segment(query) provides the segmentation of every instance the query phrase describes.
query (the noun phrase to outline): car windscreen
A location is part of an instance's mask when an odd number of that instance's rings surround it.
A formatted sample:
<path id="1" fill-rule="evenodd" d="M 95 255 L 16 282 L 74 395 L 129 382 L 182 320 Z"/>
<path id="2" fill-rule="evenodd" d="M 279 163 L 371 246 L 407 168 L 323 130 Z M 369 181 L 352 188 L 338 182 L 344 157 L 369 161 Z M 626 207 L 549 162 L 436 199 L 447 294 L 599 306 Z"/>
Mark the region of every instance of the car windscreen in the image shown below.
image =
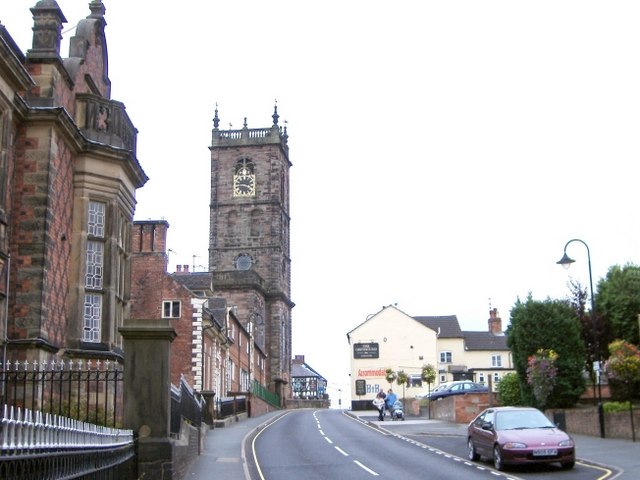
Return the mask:
<path id="1" fill-rule="evenodd" d="M 523 429 L 546 428 L 554 427 L 553 423 L 545 416 L 540 412 L 536 410 L 516 410 L 512 411 L 497 412 L 496 416 L 495 423 L 495 430 Z"/>

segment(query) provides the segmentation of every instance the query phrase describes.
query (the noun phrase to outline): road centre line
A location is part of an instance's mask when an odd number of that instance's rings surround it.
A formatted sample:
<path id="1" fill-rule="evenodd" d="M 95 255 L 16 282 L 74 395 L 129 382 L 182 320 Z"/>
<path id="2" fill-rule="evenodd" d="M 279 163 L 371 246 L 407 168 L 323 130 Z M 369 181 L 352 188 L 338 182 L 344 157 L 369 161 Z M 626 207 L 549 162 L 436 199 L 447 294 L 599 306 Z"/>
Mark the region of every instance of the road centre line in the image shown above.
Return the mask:
<path id="1" fill-rule="evenodd" d="M 342 455 L 347 456 L 349 456 L 349 454 L 348 454 L 339 447 L 337 446 L 334 447 L 334 448 L 339 451 Z"/>
<path id="2" fill-rule="evenodd" d="M 379 474 L 372 470 L 367 467 L 360 462 L 356 460 L 354 460 L 355 465 L 356 464 L 369 473 L 374 476 L 379 476 Z"/>
<path id="3" fill-rule="evenodd" d="M 328 443 L 333 444 L 333 442 L 326 436 L 322 437 L 325 438 L 325 439 Z"/>

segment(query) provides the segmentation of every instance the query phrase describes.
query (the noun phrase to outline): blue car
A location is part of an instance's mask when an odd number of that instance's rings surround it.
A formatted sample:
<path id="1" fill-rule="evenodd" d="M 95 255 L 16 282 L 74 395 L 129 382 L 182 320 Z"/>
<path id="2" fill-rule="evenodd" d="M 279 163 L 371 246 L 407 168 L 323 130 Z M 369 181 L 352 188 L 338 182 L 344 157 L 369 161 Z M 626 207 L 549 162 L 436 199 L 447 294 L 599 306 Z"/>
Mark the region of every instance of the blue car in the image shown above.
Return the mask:
<path id="1" fill-rule="evenodd" d="M 488 393 L 488 387 L 482 384 L 466 381 L 455 381 L 457 382 L 452 382 L 443 389 L 439 389 L 431 393 L 428 397 L 431 400 L 437 400 L 455 395 L 461 395 L 469 393 Z"/>

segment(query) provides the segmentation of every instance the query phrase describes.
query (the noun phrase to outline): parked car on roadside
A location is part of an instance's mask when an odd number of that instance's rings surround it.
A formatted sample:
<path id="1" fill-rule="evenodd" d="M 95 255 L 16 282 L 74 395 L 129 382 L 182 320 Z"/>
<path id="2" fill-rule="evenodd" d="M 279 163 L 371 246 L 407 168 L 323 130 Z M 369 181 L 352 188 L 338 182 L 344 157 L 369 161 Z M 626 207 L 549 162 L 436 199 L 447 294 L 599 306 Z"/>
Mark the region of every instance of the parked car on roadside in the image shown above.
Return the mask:
<path id="1" fill-rule="evenodd" d="M 540 411 L 534 408 L 526 407 L 496 407 L 486 409 L 481 413 L 469 424 L 467 434 L 468 458 L 472 461 L 478 461 L 482 457 L 493 460 L 494 465 L 497 470 L 503 470 L 505 465 L 551 463 L 558 462 L 564 470 L 574 468 L 575 460 L 575 444 L 571 436 L 557 427 Z"/>
<path id="2" fill-rule="evenodd" d="M 455 395 L 462 395 L 468 393 L 484 393 L 488 392 L 488 387 L 482 384 L 469 381 L 453 381 L 443 388 L 434 390 L 431 394 L 426 397 L 432 400 L 437 400 Z"/>
<path id="3" fill-rule="evenodd" d="M 452 383 L 450 382 L 443 382 L 439 384 L 434 388 L 434 389 L 429 392 L 423 393 L 416 395 L 416 398 L 429 398 L 429 397 L 432 393 L 440 391 L 445 389 Z M 471 380 L 464 380 L 464 382 L 471 382 Z"/>

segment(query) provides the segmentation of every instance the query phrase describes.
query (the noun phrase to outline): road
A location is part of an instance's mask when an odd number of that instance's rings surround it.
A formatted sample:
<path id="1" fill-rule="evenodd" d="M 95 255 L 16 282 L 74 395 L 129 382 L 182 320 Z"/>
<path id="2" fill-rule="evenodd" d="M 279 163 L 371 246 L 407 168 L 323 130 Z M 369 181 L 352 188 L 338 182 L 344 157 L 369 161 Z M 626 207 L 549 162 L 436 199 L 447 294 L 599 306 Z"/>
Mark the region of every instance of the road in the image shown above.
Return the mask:
<path id="1" fill-rule="evenodd" d="M 487 465 L 475 464 L 457 456 L 453 456 L 371 426 L 337 410 L 301 410 L 288 412 L 273 423 L 263 429 L 250 439 L 247 454 L 252 480 L 300 480 L 329 479 L 372 480 L 378 477 L 400 479 L 428 478 L 432 480 L 462 478 L 466 480 L 513 477 L 495 473 Z"/>
<path id="2" fill-rule="evenodd" d="M 249 438 L 246 447 L 246 454 L 251 480 L 306 480 L 325 479 L 373 480 L 377 477 L 399 480 L 408 480 L 416 478 L 443 479 L 520 479 L 533 480 L 554 478 L 587 480 L 608 478 L 602 470 L 578 463 L 573 470 L 565 471 L 553 466 L 514 468 L 504 472 L 496 472 L 488 462 L 471 462 L 466 459 L 466 444 L 464 438 L 457 436 L 423 435 L 412 433 L 403 427 L 403 422 L 384 422 L 384 429 L 378 428 L 337 410 L 296 410 L 287 413 Z"/>

